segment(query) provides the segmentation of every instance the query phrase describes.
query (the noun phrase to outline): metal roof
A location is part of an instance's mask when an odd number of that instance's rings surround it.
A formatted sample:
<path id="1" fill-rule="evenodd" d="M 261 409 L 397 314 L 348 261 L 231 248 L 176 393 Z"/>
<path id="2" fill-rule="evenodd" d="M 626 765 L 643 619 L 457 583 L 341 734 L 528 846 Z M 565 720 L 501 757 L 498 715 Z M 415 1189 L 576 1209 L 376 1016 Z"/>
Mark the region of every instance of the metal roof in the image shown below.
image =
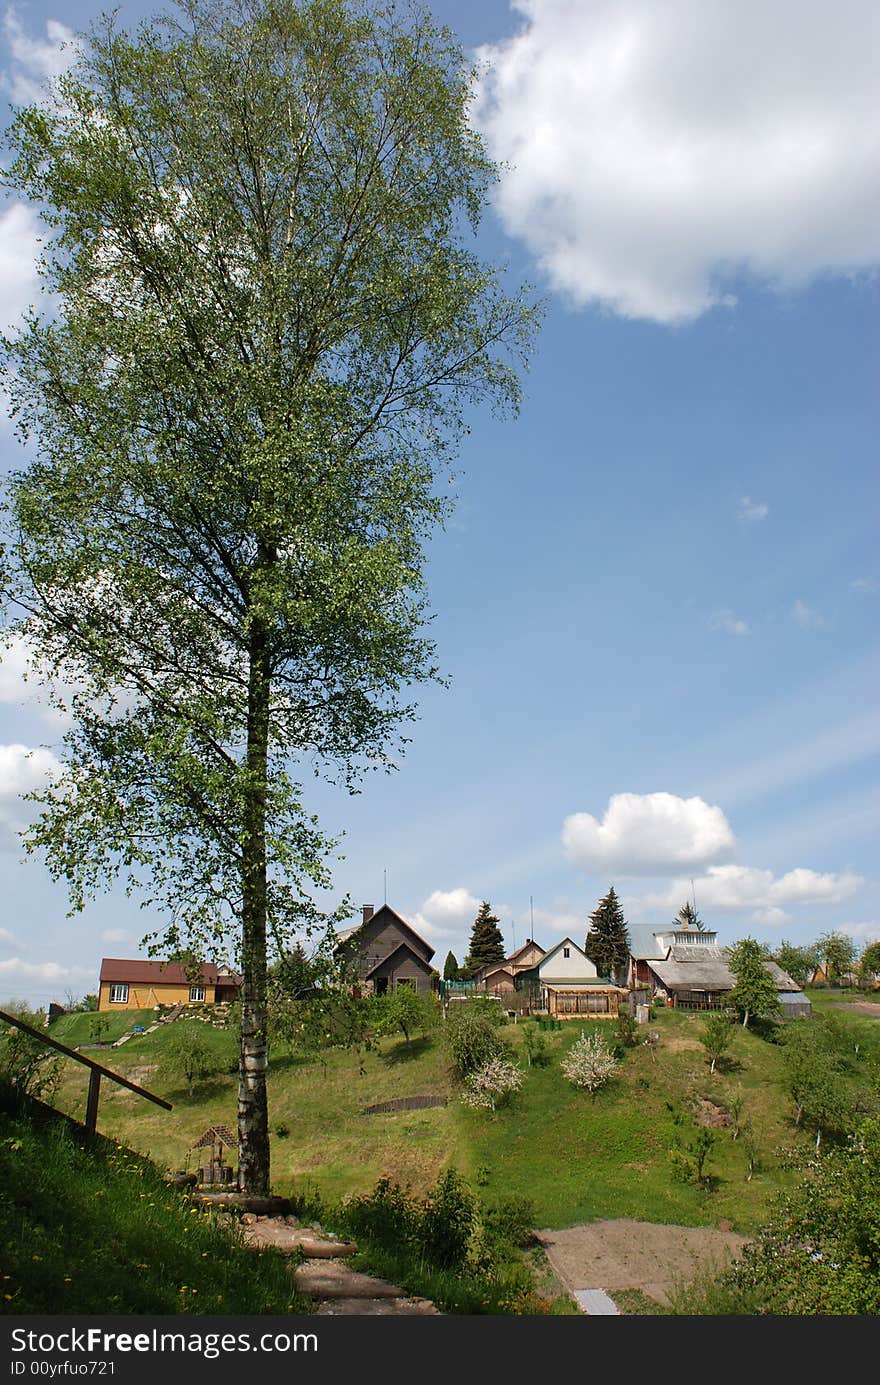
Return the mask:
<path id="1" fill-rule="evenodd" d="M 630 941 L 630 952 L 632 957 L 638 960 L 662 959 L 666 957 L 668 949 L 658 943 L 655 930 L 646 925 L 629 925 L 628 930 Z"/>

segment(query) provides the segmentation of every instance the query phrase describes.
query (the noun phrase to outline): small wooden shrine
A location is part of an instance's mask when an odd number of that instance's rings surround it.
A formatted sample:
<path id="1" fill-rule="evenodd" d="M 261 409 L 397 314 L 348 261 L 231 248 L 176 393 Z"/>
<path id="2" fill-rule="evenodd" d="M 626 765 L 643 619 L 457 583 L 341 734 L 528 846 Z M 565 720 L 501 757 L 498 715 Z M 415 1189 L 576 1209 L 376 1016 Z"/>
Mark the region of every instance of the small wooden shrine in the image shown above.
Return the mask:
<path id="1" fill-rule="evenodd" d="M 239 1145 L 236 1138 L 227 1125 L 214 1125 L 206 1130 L 203 1134 L 190 1148 L 190 1152 L 198 1150 L 211 1151 L 205 1157 L 207 1162 L 198 1169 L 198 1181 L 200 1185 L 230 1185 L 236 1181 L 236 1171 L 232 1163 L 224 1160 L 224 1149 L 237 1151 Z"/>

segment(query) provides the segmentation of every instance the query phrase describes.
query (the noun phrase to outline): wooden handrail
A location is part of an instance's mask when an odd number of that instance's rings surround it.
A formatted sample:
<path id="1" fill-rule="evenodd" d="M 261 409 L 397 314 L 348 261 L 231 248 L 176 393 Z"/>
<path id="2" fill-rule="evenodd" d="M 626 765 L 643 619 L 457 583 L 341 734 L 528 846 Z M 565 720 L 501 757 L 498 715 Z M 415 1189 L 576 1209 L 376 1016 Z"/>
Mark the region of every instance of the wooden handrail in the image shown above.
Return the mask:
<path id="1" fill-rule="evenodd" d="M 85 1123 L 85 1128 L 90 1134 L 96 1131 L 97 1111 L 101 1077 L 104 1076 L 167 1110 L 173 1110 L 172 1104 L 91 1059 L 47 1036 L 13 1015 L 0 1009 L 0 1020 L 7 1022 L 40 1041 L 90 1069 L 90 1078 Z"/>

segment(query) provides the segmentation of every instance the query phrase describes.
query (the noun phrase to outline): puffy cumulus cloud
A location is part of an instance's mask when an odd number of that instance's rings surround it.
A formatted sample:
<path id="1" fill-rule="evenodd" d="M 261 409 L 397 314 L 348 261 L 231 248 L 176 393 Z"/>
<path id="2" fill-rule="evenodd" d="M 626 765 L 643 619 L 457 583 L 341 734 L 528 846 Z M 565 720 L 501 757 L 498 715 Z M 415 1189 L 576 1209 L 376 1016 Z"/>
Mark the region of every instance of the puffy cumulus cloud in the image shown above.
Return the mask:
<path id="1" fill-rule="evenodd" d="M 586 935 L 588 924 L 586 913 L 582 916 L 568 910 L 547 910 L 534 908 L 534 934 L 538 934 L 543 930 L 563 937 L 568 936 L 577 941 Z M 522 943 L 528 935 L 529 924 L 523 935 Z"/>
<path id="2" fill-rule="evenodd" d="M 698 908 L 704 915 L 711 911 L 737 911 L 752 910 L 762 923 L 784 922 L 788 917 L 782 906 L 819 903 L 836 903 L 852 896 L 864 882 L 863 878 L 853 873 L 822 873 L 806 868 L 796 868 L 778 877 L 769 869 L 729 864 L 709 867 L 705 875 L 697 879 L 694 884 Z M 682 877 L 674 881 L 668 890 L 647 897 L 645 903 L 651 906 L 676 907 L 682 898 L 690 897 L 691 881 Z"/>
<path id="3" fill-rule="evenodd" d="M 435 890 L 425 899 L 420 911 L 431 919 L 440 921 L 472 919 L 480 908 L 481 902 L 464 887 L 457 887 L 448 891 Z"/>
<path id="4" fill-rule="evenodd" d="M 64 73 L 74 60 L 76 53 L 75 34 L 65 24 L 51 17 L 45 22 L 45 37 L 35 37 L 25 31 L 15 7 L 11 6 L 6 9 L 3 21 L 3 33 L 12 62 L 2 77 L 2 85 L 14 103 L 26 104 L 40 101 L 45 94 L 45 82 L 54 80 Z"/>
<path id="5" fill-rule="evenodd" d="M 63 988 L 74 988 L 85 982 L 93 985 L 95 977 L 94 968 L 50 962 L 33 963 L 16 956 L 0 962 L 0 994 L 10 997 L 23 992 L 28 995 L 57 993 Z"/>
<path id="6" fill-rule="evenodd" d="M 465 931 L 461 927 L 447 926 L 429 919 L 421 911 L 417 911 L 411 915 L 406 916 L 406 920 L 415 931 L 430 942 L 437 944 L 447 940 L 460 941 Z"/>
<path id="7" fill-rule="evenodd" d="M 759 521 L 766 519 L 769 513 L 769 508 L 766 504 L 753 502 L 750 496 L 742 496 L 739 501 L 738 514 L 739 519 L 752 522 Z"/>
<path id="8" fill-rule="evenodd" d="M 791 916 L 784 910 L 775 906 L 773 907 L 756 909 L 753 916 L 757 922 L 772 926 L 777 926 L 787 921 Z"/>
<path id="9" fill-rule="evenodd" d="M 622 316 L 671 324 L 692 320 L 713 306 L 730 304 L 731 273 L 745 268 L 776 288 L 789 289 L 827 272 L 847 274 L 876 265 L 880 255 L 880 90 L 876 78 L 880 12 L 875 0 L 855 0 L 832 9 L 824 0 L 736 0 L 512 0 L 524 21 L 514 36 L 479 50 L 487 69 L 478 89 L 473 116 L 495 158 L 506 163 L 497 195 L 497 207 L 507 230 L 525 241 L 554 287 L 578 306 L 597 304 Z"/>
<path id="10" fill-rule="evenodd" d="M 836 927 L 834 931 L 841 932 L 866 945 L 880 940 L 880 923 L 864 922 L 844 923 Z"/>
<path id="11" fill-rule="evenodd" d="M 738 637 L 750 635 L 751 629 L 747 621 L 737 617 L 730 609 L 724 609 L 714 613 L 709 622 L 710 629 L 723 631 L 725 633 Z"/>
<path id="12" fill-rule="evenodd" d="M 62 772 L 62 766 L 54 754 L 46 748 L 32 749 L 20 744 L 0 745 L 0 847 L 10 848 L 16 845 L 17 833 L 25 827 L 30 819 L 29 805 L 22 801 L 22 796 L 42 787 L 47 778 L 55 777 Z"/>
<path id="13" fill-rule="evenodd" d="M 562 839 L 567 856 L 574 864 L 590 870 L 607 869 L 630 875 L 663 874 L 689 866 L 703 865 L 731 853 L 735 843 L 732 831 L 721 807 L 709 805 L 700 797 L 684 799 L 669 793 L 660 792 L 648 794 L 621 793 L 612 796 L 601 822 L 590 813 L 580 812 L 565 818 Z"/>

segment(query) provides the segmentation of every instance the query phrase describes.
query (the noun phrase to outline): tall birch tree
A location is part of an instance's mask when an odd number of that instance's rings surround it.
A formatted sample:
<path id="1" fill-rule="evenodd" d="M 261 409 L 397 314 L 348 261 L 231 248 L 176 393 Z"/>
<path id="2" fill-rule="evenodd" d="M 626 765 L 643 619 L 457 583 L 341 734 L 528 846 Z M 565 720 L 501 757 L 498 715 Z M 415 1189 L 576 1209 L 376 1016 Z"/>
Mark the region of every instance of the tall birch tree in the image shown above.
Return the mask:
<path id="1" fill-rule="evenodd" d="M 424 543 L 446 514 L 450 462 L 471 405 L 517 406 L 518 376 L 535 324 L 535 308 L 475 253 L 471 240 L 495 172 L 467 118 L 473 76 L 454 37 L 422 12 L 350 0 L 194 0 L 128 34 L 107 16 L 83 38 L 75 65 L 47 101 L 18 111 L 9 134 L 16 154 L 5 180 L 40 211 L 47 229 L 41 268 L 52 311 L 31 313 L 19 334 L 3 341 L 5 383 L 29 460 L 6 485 L 2 573 L 8 632 L 25 639 L 43 676 L 71 687 L 63 776 L 48 785 L 30 842 L 69 885 L 73 909 L 117 876 L 161 908 L 169 922 L 154 947 L 233 945 L 244 975 L 239 1088 L 240 1183 L 251 1192 L 267 1191 L 270 1177 L 266 1089 L 267 957 L 322 920 L 313 891 L 329 886 L 326 839 L 304 805 L 298 767 L 308 761 L 353 787 L 365 764 L 391 765 L 414 709 L 412 687 L 437 675 L 434 647 L 425 634 Z"/>

